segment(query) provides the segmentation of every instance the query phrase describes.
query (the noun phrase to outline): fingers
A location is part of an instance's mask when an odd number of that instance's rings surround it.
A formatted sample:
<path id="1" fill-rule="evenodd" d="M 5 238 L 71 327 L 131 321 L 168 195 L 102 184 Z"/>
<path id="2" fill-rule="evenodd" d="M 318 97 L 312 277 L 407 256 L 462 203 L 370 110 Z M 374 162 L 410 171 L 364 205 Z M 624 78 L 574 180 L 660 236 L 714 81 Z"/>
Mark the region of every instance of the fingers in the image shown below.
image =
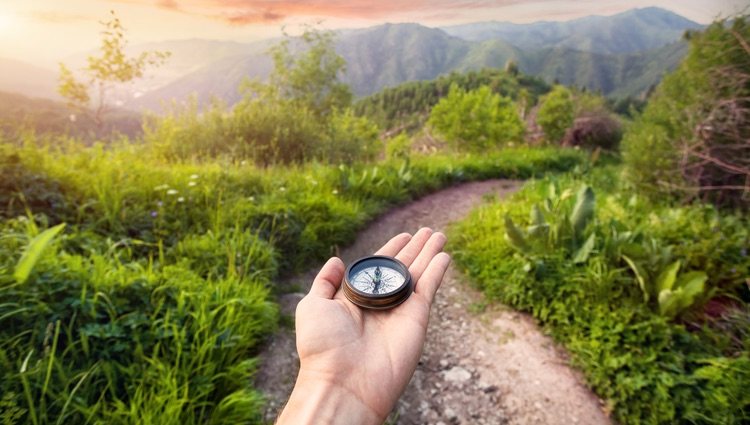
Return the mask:
<path id="1" fill-rule="evenodd" d="M 417 256 L 411 264 L 409 268 L 412 278 L 415 283 L 418 282 L 422 274 L 436 255 L 441 252 L 446 242 L 446 238 L 444 234 L 440 232 L 436 232 L 431 234 L 429 238 L 421 249 Z"/>
<path id="2" fill-rule="evenodd" d="M 385 255 L 389 256 L 394 257 L 408 244 L 412 237 L 409 233 L 402 233 L 392 238 L 382 247 L 374 254 L 379 255 Z"/>
<path id="3" fill-rule="evenodd" d="M 415 292 L 423 296 L 431 306 L 435 295 L 442 282 L 445 273 L 451 261 L 450 257 L 447 253 L 441 252 L 434 256 L 431 260 L 421 276 L 416 282 Z"/>
<path id="4" fill-rule="evenodd" d="M 428 228 L 420 228 L 411 239 L 395 256 L 399 260 L 404 263 L 409 268 L 420 253 L 432 234 L 432 230 Z"/>
<path id="5" fill-rule="evenodd" d="M 345 270 L 345 266 L 341 259 L 332 256 L 324 265 L 314 280 L 310 290 L 309 295 L 323 298 L 332 299 L 341 285 Z"/>

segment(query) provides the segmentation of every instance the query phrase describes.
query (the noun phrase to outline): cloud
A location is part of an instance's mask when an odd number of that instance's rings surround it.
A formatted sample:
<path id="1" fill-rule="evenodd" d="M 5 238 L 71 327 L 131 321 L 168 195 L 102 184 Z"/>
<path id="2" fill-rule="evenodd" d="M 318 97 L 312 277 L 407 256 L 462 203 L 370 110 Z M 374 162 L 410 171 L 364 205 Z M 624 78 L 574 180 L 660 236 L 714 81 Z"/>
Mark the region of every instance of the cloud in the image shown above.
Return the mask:
<path id="1" fill-rule="evenodd" d="M 348 19 L 380 19 L 410 14 L 428 16 L 438 12 L 448 14 L 481 9 L 495 9 L 530 2 L 522 0 L 474 0 L 470 1 L 450 0 L 415 0 L 411 1 L 391 0 L 372 1 L 368 0 L 179 0 L 114 0 L 120 2 L 129 3 L 154 4 L 163 9 L 221 20 L 233 25 L 242 25 L 264 23 L 276 23 L 293 17 L 322 17 Z M 549 3 L 555 0 L 537 0 L 530 3 Z"/>
<path id="2" fill-rule="evenodd" d="M 76 23 L 86 21 L 93 21 L 95 18 L 83 15 L 75 14 L 71 14 L 55 11 L 31 11 L 30 15 L 32 19 L 45 23 L 58 24 L 63 24 Z"/>

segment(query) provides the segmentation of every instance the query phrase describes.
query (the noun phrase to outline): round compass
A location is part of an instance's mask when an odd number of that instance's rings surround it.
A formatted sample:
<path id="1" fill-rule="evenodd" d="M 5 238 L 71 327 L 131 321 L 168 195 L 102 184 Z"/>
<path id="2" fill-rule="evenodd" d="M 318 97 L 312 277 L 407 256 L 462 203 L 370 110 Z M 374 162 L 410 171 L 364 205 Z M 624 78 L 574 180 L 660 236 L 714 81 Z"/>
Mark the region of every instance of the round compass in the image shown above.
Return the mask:
<path id="1" fill-rule="evenodd" d="M 405 301 L 413 291 L 413 283 L 407 267 L 400 261 L 392 257 L 376 255 L 362 258 L 349 265 L 345 272 L 343 290 L 346 297 L 353 303 L 363 308 L 376 309 L 387 309 L 395 307 Z"/>

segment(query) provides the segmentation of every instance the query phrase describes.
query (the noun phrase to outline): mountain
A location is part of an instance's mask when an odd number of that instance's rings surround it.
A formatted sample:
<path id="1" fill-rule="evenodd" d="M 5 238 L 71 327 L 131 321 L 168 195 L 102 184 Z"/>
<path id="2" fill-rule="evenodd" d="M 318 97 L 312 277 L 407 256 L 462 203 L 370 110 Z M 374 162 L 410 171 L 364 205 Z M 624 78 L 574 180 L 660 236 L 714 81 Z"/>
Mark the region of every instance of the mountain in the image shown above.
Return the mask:
<path id="1" fill-rule="evenodd" d="M 57 80 L 57 73 L 51 70 L 40 67 L 23 62 L 11 59 L 0 58 L 0 91 L 10 92 L 23 94 L 28 96 L 52 98 L 60 98 L 56 92 Z"/>
<path id="2" fill-rule="evenodd" d="M 452 26 L 442 28 L 446 33 L 468 41 L 481 41 L 501 39 L 525 51 L 549 48 L 565 48 L 596 53 L 607 54 L 636 53 L 661 47 L 680 39 L 685 31 L 703 28 L 699 24 L 667 10 L 655 7 L 634 9 L 611 16 L 591 16 L 564 22 L 539 22 L 528 24 L 516 24 L 505 22 L 483 22 Z"/>
<path id="3" fill-rule="evenodd" d="M 441 30 L 414 24 L 388 24 L 366 29 L 348 32 L 338 37 L 337 50 L 347 62 L 347 70 L 343 78 L 351 87 L 356 96 L 365 96 L 406 81 L 429 80 L 450 72 L 503 67 L 508 60 L 515 60 L 522 72 L 542 77 L 549 82 L 554 81 L 600 91 L 605 95 L 622 96 L 641 94 L 658 81 L 664 73 L 675 68 L 686 51 L 685 42 L 676 42 L 648 51 L 629 54 L 605 54 L 575 50 L 562 46 L 529 50 L 521 49 L 501 40 L 474 42 L 451 36 Z M 256 48 L 245 55 L 223 58 L 145 95 L 129 106 L 159 109 L 163 99 L 184 100 L 194 93 L 200 103 L 206 103 L 212 95 L 232 104 L 241 98 L 238 88 L 243 79 L 249 76 L 263 79 L 269 75 L 273 65 L 263 49 Z"/>

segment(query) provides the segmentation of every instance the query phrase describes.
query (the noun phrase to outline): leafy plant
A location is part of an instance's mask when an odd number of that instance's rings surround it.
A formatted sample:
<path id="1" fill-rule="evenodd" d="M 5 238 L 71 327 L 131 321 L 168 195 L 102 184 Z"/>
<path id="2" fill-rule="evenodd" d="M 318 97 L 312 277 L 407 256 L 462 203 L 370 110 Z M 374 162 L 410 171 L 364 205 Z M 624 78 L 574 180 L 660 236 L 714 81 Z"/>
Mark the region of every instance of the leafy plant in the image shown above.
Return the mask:
<path id="1" fill-rule="evenodd" d="M 510 99 L 493 93 L 489 88 L 485 86 L 473 91 L 464 91 L 454 84 L 446 97 L 442 98 L 432 109 L 428 123 L 433 128 L 458 150 L 478 151 L 487 149 L 510 142 L 520 141 L 525 131 L 525 125 L 521 120 L 516 107 Z"/>

